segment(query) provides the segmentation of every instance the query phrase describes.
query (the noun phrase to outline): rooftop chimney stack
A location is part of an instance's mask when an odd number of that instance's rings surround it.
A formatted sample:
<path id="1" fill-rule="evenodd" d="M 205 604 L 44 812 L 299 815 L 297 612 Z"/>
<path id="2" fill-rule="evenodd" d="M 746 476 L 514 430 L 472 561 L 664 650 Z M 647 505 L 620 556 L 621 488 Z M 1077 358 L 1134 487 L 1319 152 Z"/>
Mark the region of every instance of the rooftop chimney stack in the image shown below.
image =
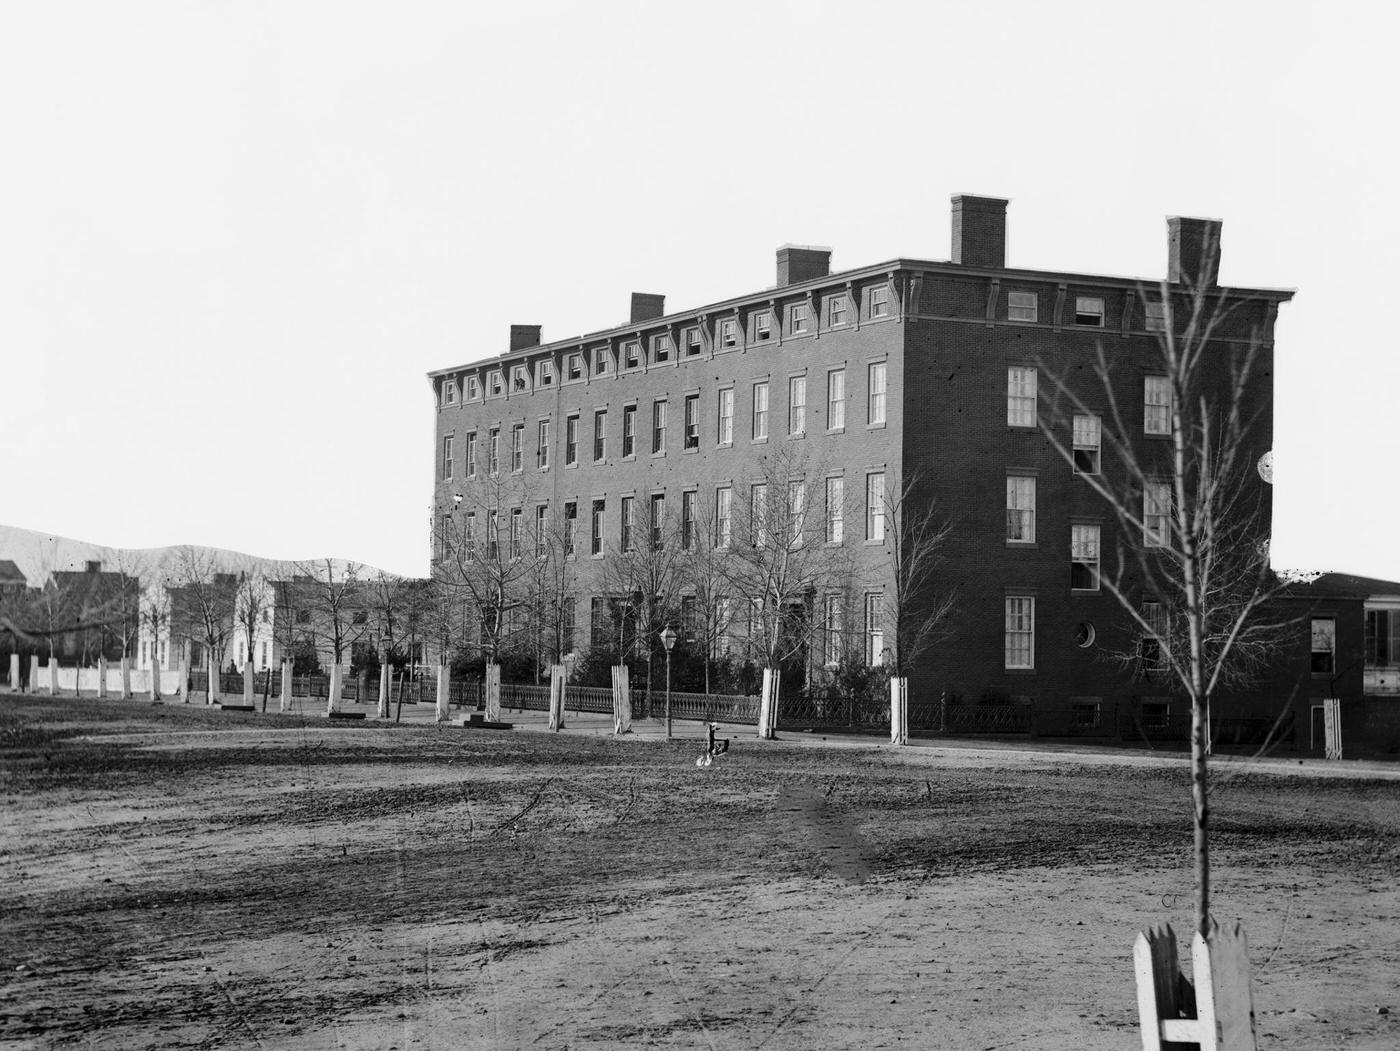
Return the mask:
<path id="1" fill-rule="evenodd" d="M 777 265 L 776 284 L 780 287 L 829 276 L 831 249 L 817 246 L 801 246 L 789 244 L 780 247 L 777 251 L 776 261 Z"/>
<path id="2" fill-rule="evenodd" d="M 956 264 L 982 268 L 1005 268 L 1006 218 L 1007 199 L 964 195 L 954 195 L 951 200 L 951 261 Z"/>
<path id="3" fill-rule="evenodd" d="M 539 346 L 542 328 L 538 325 L 510 325 L 510 352 L 515 352 L 521 350 Z"/>
<path id="4" fill-rule="evenodd" d="M 1222 225 L 1221 220 L 1183 217 L 1168 217 L 1169 245 L 1168 280 L 1173 283 L 1190 282 L 1201 282 L 1204 287 L 1212 288 L 1218 285 Z"/>
<path id="5" fill-rule="evenodd" d="M 633 324 L 651 320 L 665 316 L 665 295 L 633 292 L 631 298 L 630 320 Z"/>

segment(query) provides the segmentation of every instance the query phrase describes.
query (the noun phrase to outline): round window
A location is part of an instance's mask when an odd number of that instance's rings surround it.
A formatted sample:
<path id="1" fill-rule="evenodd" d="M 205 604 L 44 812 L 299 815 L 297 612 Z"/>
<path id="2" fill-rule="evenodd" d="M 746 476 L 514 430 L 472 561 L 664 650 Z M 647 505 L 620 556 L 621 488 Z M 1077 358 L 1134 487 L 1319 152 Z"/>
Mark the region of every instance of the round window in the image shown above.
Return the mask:
<path id="1" fill-rule="evenodd" d="M 1075 633 L 1075 644 L 1081 648 L 1087 648 L 1094 644 L 1096 636 L 1096 632 L 1092 623 L 1086 621 L 1078 624 Z"/>

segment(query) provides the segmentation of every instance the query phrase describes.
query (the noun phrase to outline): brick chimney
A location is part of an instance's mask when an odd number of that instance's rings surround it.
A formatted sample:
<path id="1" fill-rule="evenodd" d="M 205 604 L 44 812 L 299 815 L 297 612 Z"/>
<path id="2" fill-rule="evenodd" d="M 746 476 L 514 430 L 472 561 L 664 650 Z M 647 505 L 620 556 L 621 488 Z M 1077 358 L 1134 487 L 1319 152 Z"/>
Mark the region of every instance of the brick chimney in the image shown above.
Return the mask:
<path id="1" fill-rule="evenodd" d="M 541 325 L 510 325 L 510 353 L 540 345 Z"/>
<path id="2" fill-rule="evenodd" d="M 954 195 L 951 200 L 951 261 L 956 264 L 999 269 L 1005 267 L 1006 219 L 1007 199 L 962 195 Z"/>
<path id="3" fill-rule="evenodd" d="M 664 316 L 665 312 L 665 295 L 634 292 L 631 295 L 630 321 L 635 324 Z"/>
<path id="4" fill-rule="evenodd" d="M 776 285 L 784 286 L 808 280 L 827 277 L 830 273 L 831 249 L 817 246 L 801 246 L 789 244 L 780 247 L 777 251 L 776 260 Z"/>
<path id="5" fill-rule="evenodd" d="M 1215 219 L 1180 217 L 1168 217 L 1168 247 L 1169 251 L 1168 280 L 1174 283 L 1186 281 L 1202 281 L 1205 287 L 1216 287 L 1218 283 L 1222 222 Z"/>

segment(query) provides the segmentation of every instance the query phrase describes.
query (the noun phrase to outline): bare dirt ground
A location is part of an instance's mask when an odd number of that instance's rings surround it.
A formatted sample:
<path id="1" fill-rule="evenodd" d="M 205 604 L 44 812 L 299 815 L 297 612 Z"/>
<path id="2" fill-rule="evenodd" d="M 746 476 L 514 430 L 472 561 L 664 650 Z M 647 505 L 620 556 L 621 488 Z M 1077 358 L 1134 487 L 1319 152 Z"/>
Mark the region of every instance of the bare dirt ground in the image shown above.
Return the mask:
<path id="1" fill-rule="evenodd" d="M 199 1048 L 771 1048 L 1129 1049 L 1139 1047 L 1130 949 L 1139 927 L 1168 920 L 1189 931 L 1192 888 L 1186 778 L 1181 764 L 973 750 L 804 747 L 742 738 L 708 771 L 695 768 L 696 743 L 376 724 L 330 728 L 325 720 L 112 701 L 0 698 L 0 780 L 5 800 L 0 846 L 0 1047 Z M 1261 1049 L 1400 1048 L 1400 782 L 1370 776 L 1331 778 L 1234 765 L 1216 786 L 1216 916 L 1242 919 L 1250 936 Z"/>

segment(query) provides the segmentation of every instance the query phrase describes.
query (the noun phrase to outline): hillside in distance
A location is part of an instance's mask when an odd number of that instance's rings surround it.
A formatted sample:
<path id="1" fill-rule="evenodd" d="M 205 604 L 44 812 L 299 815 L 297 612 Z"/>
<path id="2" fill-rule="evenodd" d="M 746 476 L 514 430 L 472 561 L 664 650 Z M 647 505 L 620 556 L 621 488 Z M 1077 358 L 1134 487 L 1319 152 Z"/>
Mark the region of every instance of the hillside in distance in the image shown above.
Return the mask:
<path id="1" fill-rule="evenodd" d="M 289 576 L 297 565 L 295 561 L 272 559 L 224 549 L 194 545 L 182 545 L 145 549 L 114 548 L 87 541 L 48 534 L 13 526 L 0 525 L 0 561 L 13 561 L 24 574 L 31 587 L 41 586 L 53 571 L 82 571 L 90 561 L 101 561 L 104 571 L 124 570 L 144 579 L 175 574 L 183 547 L 192 548 L 201 560 L 208 559 L 219 571 L 261 573 L 275 577 Z M 371 566 L 342 559 L 330 559 L 336 575 L 341 577 L 352 564 L 361 578 L 376 576 L 379 571 Z M 320 568 L 327 559 L 315 558 L 304 561 Z"/>

